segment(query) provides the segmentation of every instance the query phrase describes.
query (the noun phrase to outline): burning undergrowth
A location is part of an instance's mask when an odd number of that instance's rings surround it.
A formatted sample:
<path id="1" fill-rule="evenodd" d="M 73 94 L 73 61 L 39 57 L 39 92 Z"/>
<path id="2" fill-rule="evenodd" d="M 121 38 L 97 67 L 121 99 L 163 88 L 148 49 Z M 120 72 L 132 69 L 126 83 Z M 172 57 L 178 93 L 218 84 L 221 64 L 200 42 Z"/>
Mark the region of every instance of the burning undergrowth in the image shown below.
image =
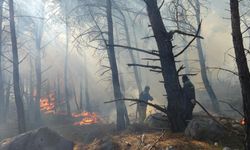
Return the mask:
<path id="1" fill-rule="evenodd" d="M 57 102 L 55 97 L 54 94 L 48 94 L 50 95 L 46 97 L 42 97 L 40 100 L 40 110 L 46 115 L 48 115 L 66 117 L 72 118 L 72 125 L 76 126 L 80 126 L 96 124 L 102 122 L 102 119 L 100 115 L 99 115 L 95 112 L 86 112 L 86 111 L 78 113 L 75 112 L 70 115 L 72 116 L 68 116 L 67 112 L 62 109 L 63 104 L 65 104 L 65 101 L 61 101 Z"/>

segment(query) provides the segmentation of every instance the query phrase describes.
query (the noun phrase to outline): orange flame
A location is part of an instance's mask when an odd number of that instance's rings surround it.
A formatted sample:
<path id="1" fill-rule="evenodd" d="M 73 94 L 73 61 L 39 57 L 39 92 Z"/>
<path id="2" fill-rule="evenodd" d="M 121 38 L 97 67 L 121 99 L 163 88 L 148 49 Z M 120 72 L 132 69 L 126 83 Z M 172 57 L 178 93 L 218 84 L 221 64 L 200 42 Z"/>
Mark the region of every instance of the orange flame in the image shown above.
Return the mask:
<path id="1" fill-rule="evenodd" d="M 54 94 L 49 94 L 48 97 L 42 97 L 40 100 L 40 110 L 46 114 L 53 113 L 55 113 L 55 108 L 56 98 L 55 100 Z"/>
<path id="2" fill-rule="evenodd" d="M 240 120 L 240 124 L 242 125 L 246 125 L 246 120 L 244 118 Z"/>
<path id="3" fill-rule="evenodd" d="M 89 125 L 98 123 L 100 121 L 100 117 L 94 112 L 93 113 L 89 112 L 84 112 L 77 114 L 78 113 L 74 113 L 73 112 L 72 117 L 77 118 L 83 118 L 79 121 L 74 123 L 73 125 L 76 126 Z"/>

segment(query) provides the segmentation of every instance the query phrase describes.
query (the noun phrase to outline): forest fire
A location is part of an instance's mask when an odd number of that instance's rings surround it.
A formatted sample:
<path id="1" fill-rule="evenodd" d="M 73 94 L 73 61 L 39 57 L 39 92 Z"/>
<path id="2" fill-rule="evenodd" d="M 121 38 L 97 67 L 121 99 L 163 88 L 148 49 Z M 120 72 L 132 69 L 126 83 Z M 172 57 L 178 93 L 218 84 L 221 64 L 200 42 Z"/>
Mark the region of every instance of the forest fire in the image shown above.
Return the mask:
<path id="1" fill-rule="evenodd" d="M 47 98 L 41 98 L 40 103 L 40 110 L 47 114 L 50 113 L 54 113 L 55 107 L 55 101 L 49 101 L 49 99 Z"/>
<path id="2" fill-rule="evenodd" d="M 77 126 L 89 125 L 98 123 L 100 121 L 100 117 L 94 112 L 90 113 L 92 112 L 84 112 L 77 114 L 78 113 L 73 113 L 72 116 L 74 118 L 81 118 L 81 120 L 77 122 L 76 122 L 72 125 Z"/>
<path id="3" fill-rule="evenodd" d="M 245 124 L 246 126 L 246 120 L 244 118 L 240 120 L 240 124 L 244 126 Z"/>

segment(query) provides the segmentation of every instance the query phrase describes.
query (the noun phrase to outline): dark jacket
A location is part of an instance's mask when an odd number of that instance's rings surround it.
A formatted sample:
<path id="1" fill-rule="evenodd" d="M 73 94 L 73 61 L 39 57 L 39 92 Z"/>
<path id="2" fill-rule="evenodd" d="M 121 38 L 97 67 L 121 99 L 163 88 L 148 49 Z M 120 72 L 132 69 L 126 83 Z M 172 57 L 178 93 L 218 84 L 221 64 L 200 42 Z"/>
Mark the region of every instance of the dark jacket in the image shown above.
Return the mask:
<path id="1" fill-rule="evenodd" d="M 192 84 L 190 80 L 189 80 L 185 82 L 183 88 L 183 93 L 185 102 L 187 105 L 192 104 L 191 100 L 194 99 L 195 101 L 195 88 L 193 84 Z"/>
<path id="2" fill-rule="evenodd" d="M 147 102 L 150 100 L 151 102 L 153 99 L 153 97 L 148 93 L 144 91 L 142 92 L 141 93 L 139 97 L 140 100 Z M 143 103 L 139 103 L 140 106 L 147 106 L 147 104 Z"/>

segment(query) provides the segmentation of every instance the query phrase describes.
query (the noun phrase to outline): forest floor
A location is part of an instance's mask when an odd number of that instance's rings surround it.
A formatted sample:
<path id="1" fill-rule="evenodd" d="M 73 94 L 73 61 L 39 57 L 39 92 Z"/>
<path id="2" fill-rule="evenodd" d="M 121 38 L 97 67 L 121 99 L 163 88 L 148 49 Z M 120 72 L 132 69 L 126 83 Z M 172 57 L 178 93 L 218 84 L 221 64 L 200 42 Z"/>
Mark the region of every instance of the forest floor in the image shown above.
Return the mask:
<path id="1" fill-rule="evenodd" d="M 200 141 L 192 139 L 187 137 L 182 133 L 175 134 L 167 130 L 154 129 L 149 127 L 137 124 L 133 124 L 127 128 L 124 132 L 115 132 L 115 124 L 100 123 L 88 125 L 80 126 L 75 126 L 70 123 L 72 119 L 66 119 L 63 117 L 60 118 L 51 116 L 49 118 L 47 115 L 45 125 L 49 127 L 59 133 L 66 138 L 73 141 L 77 143 L 74 150 L 82 150 L 86 149 L 90 150 L 103 149 L 107 149 L 110 147 L 114 147 L 115 149 L 130 150 L 140 149 L 147 150 L 154 150 L 163 149 L 165 150 L 172 147 L 176 150 L 222 150 L 224 146 L 236 149 L 242 149 L 242 145 L 237 137 L 225 137 L 222 139 L 215 141 Z M 216 146 L 215 143 L 219 143 Z"/>
<path id="2" fill-rule="evenodd" d="M 100 122 L 95 124 L 88 125 L 78 126 L 73 125 L 74 119 L 63 116 L 46 115 L 43 116 L 44 124 L 43 126 L 47 126 L 51 129 L 55 131 L 67 139 L 76 142 L 74 150 L 83 150 L 87 149 L 90 150 L 107 149 L 111 147 L 116 149 L 127 150 L 134 150 L 138 149 L 145 150 L 157 150 L 166 149 L 171 147 L 175 148 L 172 150 L 221 150 L 225 147 L 229 147 L 233 149 L 243 149 L 241 141 L 238 137 L 227 136 L 215 141 L 195 140 L 185 136 L 184 133 L 177 133 L 179 134 L 172 133 L 168 130 L 164 130 L 152 128 L 144 125 L 134 124 L 130 125 L 125 131 L 121 132 L 117 132 L 115 129 L 115 124 L 104 123 Z M 10 123 L 6 126 L 0 126 L 0 140 L 10 137 L 15 136 L 17 131 L 14 123 Z"/>

